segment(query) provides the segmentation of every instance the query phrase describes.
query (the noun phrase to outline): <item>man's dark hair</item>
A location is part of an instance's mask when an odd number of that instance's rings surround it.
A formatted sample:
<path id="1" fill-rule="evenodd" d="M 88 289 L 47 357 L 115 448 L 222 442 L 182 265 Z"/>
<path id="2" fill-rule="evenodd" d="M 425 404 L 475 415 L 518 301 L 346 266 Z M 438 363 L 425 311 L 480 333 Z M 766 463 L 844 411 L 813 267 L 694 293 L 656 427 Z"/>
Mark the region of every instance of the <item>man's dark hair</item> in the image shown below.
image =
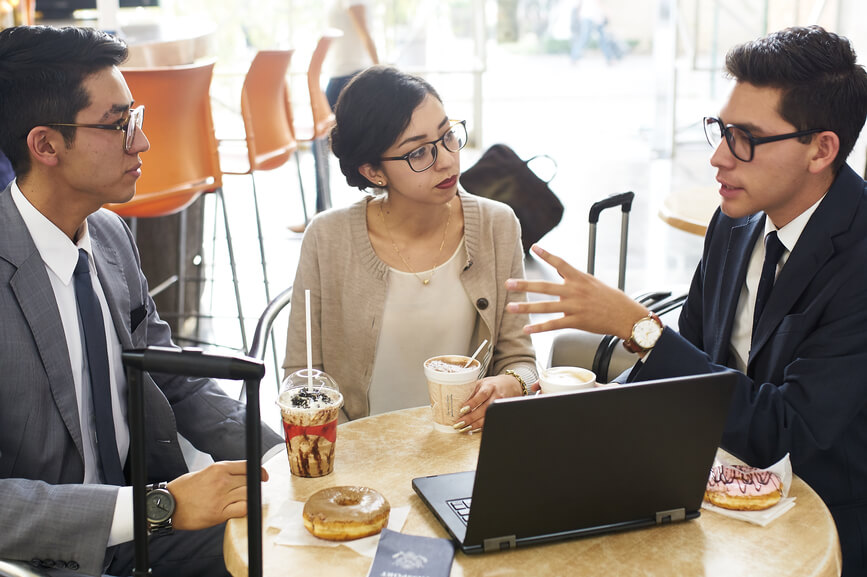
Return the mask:
<path id="1" fill-rule="evenodd" d="M 727 73 L 738 82 L 744 82 L 759 87 L 771 87 L 782 91 L 779 114 L 799 130 L 822 129 L 835 132 L 840 140 L 840 148 L 833 165 L 835 173 L 842 167 L 853 148 L 867 117 L 867 71 L 856 63 L 856 55 L 847 39 L 817 26 L 787 28 L 764 37 L 735 47 L 726 56 Z M 811 135 L 802 139 L 808 143 Z"/>
<path id="2" fill-rule="evenodd" d="M 119 65 L 127 59 L 127 46 L 116 38 L 103 32 L 87 28 L 55 28 L 43 26 L 22 26 L 5 29 L 0 34 L 0 147 L 9 159 L 17 175 L 22 176 L 30 171 L 30 160 L 26 138 L 31 129 L 44 123 L 74 123 L 78 113 L 92 103 L 82 84 L 86 78 L 109 67 Z M 58 127 L 68 146 L 75 139 L 75 127 Z"/>
<path id="3" fill-rule="evenodd" d="M 428 94 L 441 101 L 435 89 L 423 79 L 387 66 L 373 66 L 353 78 L 341 92 L 335 108 L 336 124 L 331 133 L 332 150 L 339 160 L 341 169 L 349 185 L 362 189 L 374 186 L 357 171 L 364 164 L 379 165 L 384 152 L 393 145 L 409 124 L 413 113 Z"/>

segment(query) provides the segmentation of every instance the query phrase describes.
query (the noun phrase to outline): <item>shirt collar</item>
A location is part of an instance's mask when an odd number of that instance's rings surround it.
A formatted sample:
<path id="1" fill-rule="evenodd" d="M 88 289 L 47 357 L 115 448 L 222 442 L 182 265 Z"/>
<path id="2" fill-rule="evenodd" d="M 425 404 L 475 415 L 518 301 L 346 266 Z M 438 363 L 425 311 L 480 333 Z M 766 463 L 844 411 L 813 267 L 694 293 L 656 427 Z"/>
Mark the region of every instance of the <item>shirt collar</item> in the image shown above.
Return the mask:
<path id="1" fill-rule="evenodd" d="M 823 194 L 822 197 L 811 206 L 783 227 L 779 229 L 776 228 L 769 218 L 765 217 L 765 223 L 764 238 L 772 231 L 777 231 L 778 237 L 784 247 L 788 252 L 792 251 L 804 230 L 807 224 L 819 205 L 825 197 Z"/>
<path id="2" fill-rule="evenodd" d="M 86 219 L 82 225 L 81 232 L 77 243 L 73 243 L 60 229 L 33 206 L 20 190 L 15 179 L 12 184 L 11 189 L 12 199 L 24 222 L 42 259 L 48 268 L 54 272 L 64 285 L 69 285 L 78 259 L 78 249 L 83 248 L 92 260 L 92 246 Z M 91 270 L 95 275 L 95 267 L 91 265 Z"/>

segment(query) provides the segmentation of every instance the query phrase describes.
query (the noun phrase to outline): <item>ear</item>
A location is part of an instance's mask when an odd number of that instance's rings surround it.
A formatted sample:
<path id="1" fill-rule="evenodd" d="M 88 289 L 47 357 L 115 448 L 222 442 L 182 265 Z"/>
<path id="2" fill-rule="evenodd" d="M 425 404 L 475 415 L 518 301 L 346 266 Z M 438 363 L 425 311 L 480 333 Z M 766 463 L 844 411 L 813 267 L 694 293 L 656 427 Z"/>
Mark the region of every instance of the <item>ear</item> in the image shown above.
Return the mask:
<path id="1" fill-rule="evenodd" d="M 368 163 L 363 165 L 359 166 L 358 170 L 359 174 L 378 187 L 383 189 L 387 184 L 387 178 L 381 168 L 375 168 L 372 164 Z"/>
<path id="2" fill-rule="evenodd" d="M 55 166 L 59 163 L 58 150 L 66 148 L 62 135 L 59 132 L 51 130 L 47 127 L 43 126 L 36 126 L 27 134 L 27 143 L 31 158 L 33 162 L 47 166 Z"/>
<path id="3" fill-rule="evenodd" d="M 809 160 L 808 171 L 814 174 L 818 174 L 833 164 L 840 150 L 840 143 L 838 135 L 831 131 L 825 131 L 815 135 L 812 149 L 812 156 Z"/>

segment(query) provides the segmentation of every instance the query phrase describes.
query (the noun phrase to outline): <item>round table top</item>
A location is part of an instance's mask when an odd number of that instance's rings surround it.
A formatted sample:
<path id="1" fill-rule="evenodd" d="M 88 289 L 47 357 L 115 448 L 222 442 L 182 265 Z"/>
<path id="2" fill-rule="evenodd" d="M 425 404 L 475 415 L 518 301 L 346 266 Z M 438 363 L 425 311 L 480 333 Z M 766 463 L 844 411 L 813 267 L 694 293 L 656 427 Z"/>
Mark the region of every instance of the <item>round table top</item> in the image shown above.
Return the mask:
<path id="1" fill-rule="evenodd" d="M 841 556 L 834 522 L 823 502 L 809 486 L 796 477 L 789 494 L 797 499 L 795 507 L 764 528 L 707 511 L 692 521 L 487 554 L 467 555 L 457 550 L 451 572 L 452 577 L 490 576 L 565 575 L 725 576 L 840 576 Z M 275 545 L 276 529 L 269 528 L 269 516 L 286 500 L 304 501 L 321 488 L 339 485 L 363 485 L 379 490 L 394 507 L 410 506 L 410 512 L 402 533 L 446 538 L 450 536 L 411 488 L 412 478 L 475 469 L 481 435 L 453 435 L 434 431 L 428 406 L 383 414 L 339 425 L 334 472 L 326 477 L 308 479 L 291 476 L 285 452 L 265 463 L 271 479 L 263 485 L 263 567 L 265 576 L 316 575 L 365 577 L 373 560 L 344 547 L 300 547 Z M 227 567 L 234 577 L 247 576 L 247 519 L 243 518 L 228 521 L 223 549 Z"/>
<path id="2" fill-rule="evenodd" d="M 659 217 L 668 224 L 674 227 L 703 237 L 711 218 L 720 204 L 720 198 L 717 189 L 710 186 L 681 189 L 674 189 L 668 194 L 659 210 Z"/>

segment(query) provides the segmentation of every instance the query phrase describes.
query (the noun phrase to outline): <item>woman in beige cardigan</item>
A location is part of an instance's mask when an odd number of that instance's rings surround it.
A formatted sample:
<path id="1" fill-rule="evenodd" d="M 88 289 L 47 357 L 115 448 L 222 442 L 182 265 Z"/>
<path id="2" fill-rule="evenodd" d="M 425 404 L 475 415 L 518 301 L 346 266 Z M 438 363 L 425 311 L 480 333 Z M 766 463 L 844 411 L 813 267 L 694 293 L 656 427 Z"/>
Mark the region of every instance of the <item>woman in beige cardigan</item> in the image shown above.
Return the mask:
<path id="1" fill-rule="evenodd" d="M 377 190 L 350 206 L 324 212 L 312 220 L 305 234 L 295 281 L 284 368 L 290 373 L 306 366 L 304 290 L 311 289 L 313 364 L 336 379 L 344 396 L 344 417 L 350 419 L 429 403 L 423 360 L 439 354 L 471 354 L 486 338 L 488 343 L 479 356 L 486 376 L 479 380 L 460 428 L 468 432 L 482 428 L 486 407 L 497 398 L 522 395 L 536 387 L 535 357 L 530 339 L 522 330 L 528 317 L 505 313 L 506 302 L 526 300 L 523 294 L 507 293 L 504 280 L 524 275 L 520 228 L 514 213 L 506 205 L 459 191 L 460 154 L 467 137 L 465 123 L 450 120 L 436 91 L 426 81 L 389 67 L 375 66 L 360 74 L 344 89 L 336 106 L 337 123 L 331 135 L 333 149 L 349 186 Z"/>

